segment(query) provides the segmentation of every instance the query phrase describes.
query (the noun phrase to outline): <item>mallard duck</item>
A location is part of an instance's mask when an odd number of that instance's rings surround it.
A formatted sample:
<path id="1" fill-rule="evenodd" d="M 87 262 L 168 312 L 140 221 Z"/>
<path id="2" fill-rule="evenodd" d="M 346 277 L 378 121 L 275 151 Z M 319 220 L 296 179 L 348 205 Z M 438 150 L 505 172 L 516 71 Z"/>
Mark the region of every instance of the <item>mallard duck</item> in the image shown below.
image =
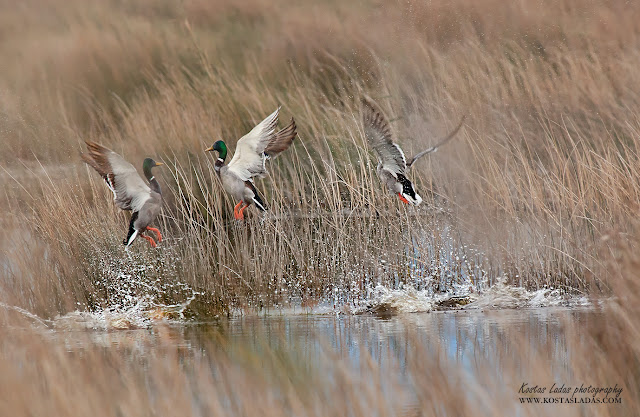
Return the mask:
<path id="1" fill-rule="evenodd" d="M 264 177 L 267 172 L 265 166 L 266 159 L 273 157 L 289 148 L 297 134 L 295 121 L 292 117 L 290 124 L 276 133 L 275 129 L 278 122 L 278 116 L 280 108 L 278 108 L 237 142 L 235 154 L 228 165 L 224 165 L 228 150 L 226 144 L 221 140 L 215 142 L 206 152 L 217 151 L 219 155 L 213 167 L 220 177 L 224 189 L 238 202 L 234 208 L 234 217 L 239 220 L 244 219 L 243 211 L 253 203 L 261 211 L 267 210 L 266 204 L 264 203 L 254 185 L 253 177 Z"/>
<path id="2" fill-rule="evenodd" d="M 151 158 L 146 158 L 143 162 L 143 172 L 148 181 L 149 185 L 144 182 L 133 165 L 128 162 L 121 156 L 107 148 L 94 142 L 86 141 L 88 152 L 81 154 L 82 159 L 100 174 L 109 188 L 113 193 L 116 206 L 123 210 L 129 210 L 133 212 L 131 217 L 127 237 L 122 241 L 127 248 L 131 245 L 138 235 L 147 240 L 153 248 L 157 246 L 153 238 L 142 234 L 146 231 L 155 232 L 158 242 L 162 242 L 162 236 L 159 230 L 150 226 L 161 212 L 162 200 L 161 190 L 158 182 L 151 172 L 152 168 L 164 164 L 155 161 Z"/>
<path id="3" fill-rule="evenodd" d="M 411 182 L 406 176 L 409 168 L 421 157 L 435 151 L 441 146 L 453 138 L 463 124 L 465 117 L 463 117 L 458 126 L 446 137 L 435 145 L 418 153 L 407 161 L 403 151 L 393 140 L 389 124 L 383 114 L 373 102 L 366 98 L 362 98 L 362 119 L 366 138 L 377 154 L 379 161 L 376 173 L 392 194 L 396 194 L 404 204 L 419 205 L 423 200 L 416 192 Z"/>

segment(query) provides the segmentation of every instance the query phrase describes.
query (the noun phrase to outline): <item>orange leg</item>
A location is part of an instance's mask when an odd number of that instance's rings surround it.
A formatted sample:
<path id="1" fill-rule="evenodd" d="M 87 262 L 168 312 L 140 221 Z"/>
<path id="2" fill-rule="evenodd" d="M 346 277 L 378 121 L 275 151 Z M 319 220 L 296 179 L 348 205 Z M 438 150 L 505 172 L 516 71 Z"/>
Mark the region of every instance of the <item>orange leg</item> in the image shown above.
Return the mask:
<path id="1" fill-rule="evenodd" d="M 155 242 L 151 237 L 141 234 L 140 236 L 142 237 L 150 243 L 151 247 L 155 248 L 158 245 Z"/>
<path id="2" fill-rule="evenodd" d="M 158 243 L 161 242 L 162 242 L 162 236 L 159 230 L 159 229 L 151 227 L 146 227 L 146 230 L 154 232 L 156 235 Z"/>
<path id="3" fill-rule="evenodd" d="M 235 219 L 239 219 L 243 218 L 238 216 L 240 216 L 238 212 L 239 207 L 243 204 L 243 201 L 240 201 L 234 208 L 234 215 Z"/>
<path id="4" fill-rule="evenodd" d="M 244 219 L 244 215 L 242 213 L 247 206 L 245 206 L 239 209 L 237 208 L 244 204 L 242 201 L 238 203 L 233 210 L 233 216 L 237 219 L 235 220 L 240 220 Z"/>
<path id="5" fill-rule="evenodd" d="M 398 193 L 398 195 L 401 200 L 402 201 L 406 204 L 409 204 L 409 201 L 401 194 L 403 193 Z"/>
<path id="6" fill-rule="evenodd" d="M 238 211 L 239 217 L 240 219 L 244 219 L 244 217 L 243 213 L 246 208 L 250 206 L 248 204 L 244 206 L 239 210 L 239 213 Z"/>

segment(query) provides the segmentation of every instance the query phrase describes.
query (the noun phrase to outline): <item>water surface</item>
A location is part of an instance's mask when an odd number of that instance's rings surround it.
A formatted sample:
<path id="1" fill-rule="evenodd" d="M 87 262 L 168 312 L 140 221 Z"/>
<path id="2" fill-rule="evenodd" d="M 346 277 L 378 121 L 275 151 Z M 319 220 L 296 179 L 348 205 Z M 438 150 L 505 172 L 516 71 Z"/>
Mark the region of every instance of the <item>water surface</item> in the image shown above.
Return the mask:
<path id="1" fill-rule="evenodd" d="M 109 350 L 135 351 L 137 355 L 162 355 L 159 345 L 169 343 L 179 346 L 186 352 L 200 352 L 221 345 L 239 359 L 253 355 L 259 357 L 270 351 L 293 357 L 301 366 L 319 372 L 314 366 L 329 355 L 337 355 L 347 366 L 357 370 L 362 366 L 362 355 L 370 355 L 382 372 L 388 373 L 396 379 L 410 385 L 410 355 L 418 348 L 450 365 L 455 364 L 462 368 L 469 378 L 481 380 L 486 369 L 494 369 L 498 375 L 502 367 L 508 364 L 511 373 L 526 379 L 536 370 L 531 369 L 531 360 L 542 358 L 548 363 L 551 374 L 566 376 L 571 374 L 571 354 L 565 330 L 569 324 L 576 334 L 592 320 L 602 320 L 602 315 L 594 309 L 554 307 L 504 310 L 463 310 L 399 315 L 383 319 L 368 315 L 297 315 L 243 316 L 206 323 L 157 323 L 147 329 L 116 331 L 55 331 L 51 333 L 52 339 L 64 342 L 69 350 L 81 349 L 88 344 L 95 344 Z"/>

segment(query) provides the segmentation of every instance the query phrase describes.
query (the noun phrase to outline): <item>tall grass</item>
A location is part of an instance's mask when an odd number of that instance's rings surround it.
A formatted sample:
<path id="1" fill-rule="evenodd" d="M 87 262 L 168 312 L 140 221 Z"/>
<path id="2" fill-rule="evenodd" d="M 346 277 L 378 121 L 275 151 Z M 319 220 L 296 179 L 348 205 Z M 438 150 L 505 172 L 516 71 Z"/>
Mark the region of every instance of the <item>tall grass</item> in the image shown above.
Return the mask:
<path id="1" fill-rule="evenodd" d="M 631 223 L 637 212 L 639 162 L 637 148 L 639 136 L 637 50 L 640 9 L 634 4 L 572 0 L 500 6 L 495 1 L 303 3 L 248 1 L 240 5 L 224 2 L 43 2 L 35 0 L 18 9 L 4 5 L 0 73 L 3 152 L 0 156 L 4 211 L 0 250 L 2 299 L 46 316 L 111 304 L 109 290 L 122 270 L 109 264 L 110 259 L 126 259 L 120 244 L 128 219 L 112 206 L 107 189 L 77 158 L 85 139 L 101 142 L 137 164 L 147 155 L 163 160 L 169 167 L 159 172 L 166 201 L 160 224 L 168 240 L 158 252 L 136 243 L 136 278 L 187 284 L 201 295 L 203 314 L 221 313 L 237 307 L 261 308 L 285 304 L 329 302 L 342 306 L 359 302 L 378 284 L 396 288 L 405 284 L 438 292 L 469 285 L 479 292 L 499 277 L 531 288 L 556 287 L 570 292 L 610 294 L 611 268 L 598 252 L 601 237 L 611 232 L 634 235 Z M 249 208 L 249 221 L 239 226 L 229 215 L 233 203 L 223 191 L 203 149 L 219 138 L 235 147 L 235 141 L 280 104 L 283 120 L 295 116 L 300 134 L 292 148 L 270 164 L 270 177 L 257 183 L 271 209 L 263 218 Z M 375 98 L 387 114 L 400 143 L 409 154 L 433 143 L 467 113 L 467 123 L 457 139 L 413 168 L 411 176 L 427 203 L 417 209 L 403 207 L 384 191 L 374 174 L 375 162 L 363 138 L 358 102 L 363 93 Z M 154 273 L 139 273 L 139 263 L 154 265 Z"/>

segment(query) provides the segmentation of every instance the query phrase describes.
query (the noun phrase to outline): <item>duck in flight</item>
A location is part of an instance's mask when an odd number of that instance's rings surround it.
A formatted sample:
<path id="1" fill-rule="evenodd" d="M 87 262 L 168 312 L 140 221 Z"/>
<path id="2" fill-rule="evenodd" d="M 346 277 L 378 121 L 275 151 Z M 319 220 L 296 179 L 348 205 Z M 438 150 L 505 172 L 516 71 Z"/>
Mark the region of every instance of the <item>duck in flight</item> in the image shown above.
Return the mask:
<path id="1" fill-rule="evenodd" d="M 365 136 L 368 142 L 372 146 L 378 157 L 377 173 L 383 184 L 387 186 L 390 192 L 397 195 L 406 204 L 419 205 L 423 200 L 416 192 L 410 180 L 406 177 L 408 169 L 421 157 L 435 151 L 441 146 L 453 138 L 462 126 L 465 118 L 464 116 L 457 127 L 446 137 L 433 146 L 418 153 L 407 161 L 404 153 L 398 144 L 394 143 L 389 124 L 387 120 L 376 104 L 366 98 L 362 98 L 362 119 Z"/>
<path id="2" fill-rule="evenodd" d="M 155 161 L 151 158 L 146 158 L 143 162 L 143 172 L 148 181 L 149 185 L 144 182 L 133 165 L 128 162 L 121 156 L 107 148 L 94 142 L 86 141 L 88 151 L 81 154 L 82 159 L 100 174 L 109 188 L 113 193 L 116 206 L 123 210 L 132 210 L 132 214 L 127 235 L 123 242 L 127 248 L 133 243 L 137 236 L 141 236 L 148 241 L 152 247 L 156 247 L 156 243 L 153 238 L 142 234 L 147 231 L 154 232 L 158 242 L 162 242 L 162 236 L 159 230 L 150 226 L 159 214 L 162 206 L 162 196 L 159 184 L 152 173 L 151 169 L 164 164 Z"/>
<path id="3" fill-rule="evenodd" d="M 221 139 L 204 151 L 218 151 L 218 157 L 214 165 L 214 170 L 218 173 L 224 189 L 238 202 L 234 208 L 234 217 L 239 220 L 244 219 L 243 211 L 253 203 L 261 211 L 268 210 L 255 187 L 253 177 L 263 177 L 267 174 L 265 163 L 267 159 L 275 156 L 289 148 L 297 133 L 294 119 L 284 128 L 276 133 L 276 128 L 280 108 L 279 108 L 253 128 L 250 132 L 238 140 L 235 153 L 228 165 L 224 165 L 228 151 L 226 144 Z"/>

